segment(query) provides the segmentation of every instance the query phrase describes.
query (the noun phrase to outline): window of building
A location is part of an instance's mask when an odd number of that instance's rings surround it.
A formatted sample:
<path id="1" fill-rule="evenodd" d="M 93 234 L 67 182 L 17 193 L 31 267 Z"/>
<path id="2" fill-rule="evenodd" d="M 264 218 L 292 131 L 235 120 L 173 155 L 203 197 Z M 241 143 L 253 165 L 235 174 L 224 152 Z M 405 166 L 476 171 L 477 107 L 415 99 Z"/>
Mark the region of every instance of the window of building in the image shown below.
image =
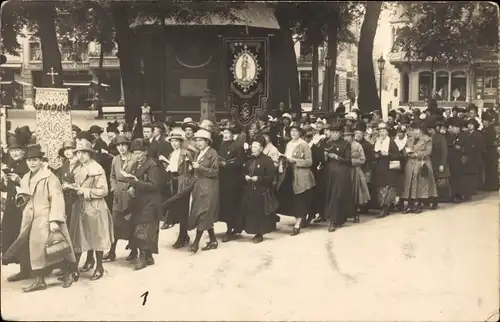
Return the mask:
<path id="1" fill-rule="evenodd" d="M 433 76 L 431 72 L 426 71 L 424 72 L 420 72 L 419 75 L 419 89 L 418 100 L 420 101 L 424 101 L 428 96 L 433 87 Z"/>
<path id="2" fill-rule="evenodd" d="M 38 38 L 34 36 L 33 36 L 29 38 L 30 57 L 32 61 L 38 61 L 42 60 L 42 55 L 40 43 Z"/>
<path id="3" fill-rule="evenodd" d="M 484 71 L 484 92 L 483 94 L 485 98 L 493 97 L 497 95 L 496 94 L 498 87 L 498 70 L 489 69 Z"/>
<path id="4" fill-rule="evenodd" d="M 300 74 L 300 88 L 301 102 L 304 103 L 312 103 L 312 72 L 308 71 L 301 71 Z"/>
<path id="5" fill-rule="evenodd" d="M 349 93 L 350 92 L 352 88 L 351 87 L 351 81 L 350 79 L 346 79 L 346 91 Z"/>
<path id="6" fill-rule="evenodd" d="M 300 55 L 301 57 L 305 57 L 312 56 L 312 46 L 308 43 L 304 41 L 300 41 Z"/>
<path id="7" fill-rule="evenodd" d="M 448 72 L 444 71 L 440 71 L 436 73 L 436 100 L 439 101 L 448 101 L 449 99 L 448 84 L 449 86 L 449 76 Z"/>
<path id="8" fill-rule="evenodd" d="M 466 85 L 467 83 L 466 76 L 465 72 L 461 71 L 456 71 L 451 73 L 451 101 L 465 101 L 466 99 Z"/>

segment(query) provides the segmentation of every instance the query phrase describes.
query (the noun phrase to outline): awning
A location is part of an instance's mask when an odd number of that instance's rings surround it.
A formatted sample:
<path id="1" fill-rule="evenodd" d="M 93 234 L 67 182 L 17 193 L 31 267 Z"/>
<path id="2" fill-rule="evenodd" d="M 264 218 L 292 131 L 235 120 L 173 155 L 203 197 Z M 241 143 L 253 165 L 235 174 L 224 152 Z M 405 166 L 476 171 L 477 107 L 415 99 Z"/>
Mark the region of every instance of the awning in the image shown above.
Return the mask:
<path id="1" fill-rule="evenodd" d="M 2 81 L 1 80 L 0 85 L 9 85 L 13 83 L 13 81 Z"/>
<path id="2" fill-rule="evenodd" d="M 99 84 L 104 87 L 110 87 L 110 85 L 103 83 Z M 98 83 L 98 81 L 92 80 L 91 83 L 93 83 L 97 85 Z"/>
<path id="3" fill-rule="evenodd" d="M 21 85 L 26 86 L 31 86 L 31 84 L 23 81 L 17 80 L 13 81 Z"/>
<path id="4" fill-rule="evenodd" d="M 274 14 L 274 9 L 268 6 L 264 3 L 249 3 L 244 7 L 231 10 L 232 15 L 237 19 L 234 20 L 229 18 L 225 18 L 217 16 L 209 16 L 199 21 L 195 21 L 187 22 L 179 21 L 173 18 L 166 18 L 164 22 L 164 26 L 175 25 L 204 25 L 223 26 L 227 25 L 238 26 L 243 26 L 272 29 L 281 29 Z M 154 19 L 137 19 L 129 26 L 132 28 L 137 28 L 143 26 L 158 24 L 158 21 Z"/>
<path id="5" fill-rule="evenodd" d="M 84 82 L 86 83 L 80 82 L 64 82 L 63 84 L 64 86 L 68 86 L 72 87 L 70 86 L 76 87 L 80 86 L 84 87 L 86 86 L 90 86 L 90 83 Z"/>

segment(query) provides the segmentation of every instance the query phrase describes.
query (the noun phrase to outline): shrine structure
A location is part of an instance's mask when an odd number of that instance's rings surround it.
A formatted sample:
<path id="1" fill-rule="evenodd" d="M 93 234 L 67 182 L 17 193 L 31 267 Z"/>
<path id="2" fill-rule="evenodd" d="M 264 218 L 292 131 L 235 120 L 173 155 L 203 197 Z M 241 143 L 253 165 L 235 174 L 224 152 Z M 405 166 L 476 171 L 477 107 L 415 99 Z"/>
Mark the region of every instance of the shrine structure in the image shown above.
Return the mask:
<path id="1" fill-rule="evenodd" d="M 197 23 L 180 23 L 170 18 L 166 19 L 162 22 L 154 21 L 136 21 L 131 25 L 142 40 L 142 62 L 144 77 L 144 94 L 154 111 L 180 119 L 187 116 L 198 118 L 201 108 L 206 107 L 202 112 L 204 118 L 212 118 L 233 117 L 243 124 L 248 124 L 279 103 L 282 99 L 272 89 L 279 87 L 278 76 L 279 72 L 273 68 L 273 61 L 280 60 L 279 50 L 270 51 L 271 46 L 277 47 L 274 40 L 279 27 L 273 8 L 263 3 L 252 3 L 231 12 L 239 19 L 227 20 L 213 16 Z"/>

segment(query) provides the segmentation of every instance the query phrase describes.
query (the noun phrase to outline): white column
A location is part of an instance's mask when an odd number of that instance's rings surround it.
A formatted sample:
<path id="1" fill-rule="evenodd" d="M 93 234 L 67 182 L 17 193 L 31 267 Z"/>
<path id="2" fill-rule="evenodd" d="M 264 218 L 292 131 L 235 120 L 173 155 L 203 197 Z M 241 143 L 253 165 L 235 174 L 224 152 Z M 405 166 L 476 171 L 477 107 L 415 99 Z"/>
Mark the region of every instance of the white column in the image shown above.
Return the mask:
<path id="1" fill-rule="evenodd" d="M 124 95 L 123 80 L 120 74 L 120 90 L 121 88 L 120 104 L 124 104 Z"/>
<path id="2" fill-rule="evenodd" d="M 471 81 L 474 77 L 474 73 L 472 69 L 472 68 L 468 70 L 467 70 L 465 74 L 466 76 L 466 102 L 470 102 L 471 100 L 471 95 L 472 90 Z"/>
<path id="3" fill-rule="evenodd" d="M 448 95 L 447 100 L 450 101 L 451 101 L 451 77 L 452 73 L 450 72 L 448 72 Z"/>
<path id="4" fill-rule="evenodd" d="M 433 73 L 433 79 L 432 90 L 432 94 L 435 94 L 436 92 L 436 84 L 437 76 L 436 78 L 437 73 L 435 70 Z"/>

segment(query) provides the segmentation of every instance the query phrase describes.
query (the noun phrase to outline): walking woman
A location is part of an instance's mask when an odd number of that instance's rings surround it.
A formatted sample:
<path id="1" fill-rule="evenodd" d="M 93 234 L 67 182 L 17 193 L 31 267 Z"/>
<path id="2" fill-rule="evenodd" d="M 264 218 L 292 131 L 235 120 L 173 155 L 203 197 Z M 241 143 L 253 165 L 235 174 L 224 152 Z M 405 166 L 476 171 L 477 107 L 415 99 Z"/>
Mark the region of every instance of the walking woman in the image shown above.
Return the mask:
<path id="1" fill-rule="evenodd" d="M 301 137 L 301 129 L 296 125 L 291 125 L 290 130 L 291 139 L 286 145 L 284 157 L 284 171 L 279 174 L 277 187 L 278 193 L 277 193 L 280 206 L 277 213 L 287 216 L 295 217 L 296 221 L 291 236 L 299 235 L 303 222 L 310 211 L 311 193 L 316 184 L 314 176 L 310 168 L 313 162 L 311 149 L 307 143 Z"/>
<path id="2" fill-rule="evenodd" d="M 422 131 L 423 125 L 421 121 L 416 120 L 411 123 L 412 135 L 408 140 L 406 149 L 407 161 L 405 167 L 405 174 L 404 189 L 402 195 L 404 199 L 408 200 L 408 205 L 404 213 L 414 213 L 418 214 L 422 212 L 423 206 L 429 198 L 433 198 L 437 197 L 437 190 L 435 182 L 431 159 L 432 145 L 432 139 Z"/>
<path id="3" fill-rule="evenodd" d="M 325 165 L 324 176 L 325 174 L 325 209 L 324 213 L 330 220 L 328 231 L 333 232 L 336 228 L 340 227 L 346 222 L 346 218 L 351 216 L 354 212 L 354 208 L 352 182 L 351 169 L 352 164 L 351 157 L 351 144 L 342 139 L 342 125 L 338 123 L 332 126 L 327 125 L 325 128 L 325 134 L 327 139 L 324 145 Z"/>
<path id="4" fill-rule="evenodd" d="M 273 162 L 270 157 L 263 154 L 263 150 L 266 144 L 266 139 L 262 136 L 257 136 L 251 144 L 251 148 L 252 154 L 249 160 L 243 165 L 244 169 L 244 177 L 245 183 L 241 210 L 243 218 L 243 226 L 246 233 L 256 235 L 252 238 L 254 243 L 259 243 L 263 241 L 263 236 L 268 233 L 276 229 L 276 221 L 274 216 L 277 205 L 277 200 L 274 194 L 274 190 L 273 183 L 276 171 Z"/>
<path id="5" fill-rule="evenodd" d="M 192 164 L 193 154 L 186 144 L 186 138 L 183 131 L 174 128 L 167 139 L 174 151 L 169 155 L 167 170 L 171 175 L 171 194 L 175 195 L 183 191 L 192 183 L 193 177 L 193 171 Z M 181 248 L 189 244 L 188 228 L 189 202 L 189 195 L 186 195 L 175 202 L 168 210 L 167 224 L 172 225 L 179 224 L 179 234 L 177 240 L 172 246 L 175 250 Z"/>
<path id="6" fill-rule="evenodd" d="M 404 177 L 405 179 L 404 171 L 406 160 L 406 150 L 408 138 L 407 131 L 407 126 L 410 120 L 403 114 L 400 124 L 396 128 L 396 135 L 394 138 L 394 142 L 398 149 L 400 170 L 394 169 L 395 181 L 395 191 L 396 197 L 394 211 L 404 211 L 404 200 L 401 196 L 404 189 Z M 393 164 L 397 164 L 395 161 Z M 405 121 L 408 120 L 408 122 Z"/>
<path id="7" fill-rule="evenodd" d="M 114 235 L 114 240 L 108 253 L 104 255 L 104 260 L 114 261 L 116 258 L 116 247 L 119 239 L 129 241 L 132 231 L 130 220 L 131 210 L 131 198 L 128 191 L 127 179 L 122 175 L 122 171 L 130 173 L 137 163 L 133 155 L 130 150 L 130 142 L 124 135 L 120 135 L 115 138 L 115 144 L 118 154 L 113 158 L 111 167 L 110 180 L 110 192 L 113 193 L 113 204 L 112 208 Z M 138 254 L 137 249 L 132 248 L 130 253 L 125 260 L 131 261 L 136 259 Z"/>
<path id="8" fill-rule="evenodd" d="M 390 207 L 395 203 L 396 192 L 395 188 L 397 183 L 398 173 L 402 167 L 398 147 L 394 141 L 389 135 L 389 128 L 387 123 L 380 123 L 378 126 L 378 137 L 375 142 L 374 153 L 375 151 L 375 160 L 373 168 L 373 183 L 377 193 L 378 203 L 381 208 L 378 218 L 381 218 L 389 215 Z"/>
<path id="9" fill-rule="evenodd" d="M 365 176 L 361 168 L 366 161 L 366 159 L 363 148 L 360 143 L 354 140 L 354 130 L 350 127 L 346 126 L 344 129 L 344 140 L 351 143 L 351 156 L 352 166 L 351 171 L 353 187 L 354 207 L 355 205 L 354 214 L 354 222 L 359 224 L 359 208 L 367 204 L 370 199 L 370 193 L 366 181 Z"/>
<path id="10" fill-rule="evenodd" d="M 106 203 L 105 198 L 108 194 L 108 188 L 107 181 L 104 170 L 101 165 L 92 158 L 94 151 L 90 142 L 85 139 L 80 139 L 77 143 L 75 151 L 80 163 L 75 170 L 75 183 L 73 187 L 78 196 L 73 205 L 72 214 L 72 220 L 70 228 L 70 233 L 74 246 L 77 262 L 78 263 L 82 253 L 89 251 L 95 251 L 97 264 L 91 280 L 98 280 L 104 275 L 103 260 L 103 252 L 109 250 L 111 245 L 114 241 L 113 227 L 113 223 L 111 214 Z M 95 262 L 88 262 L 88 257 L 86 262 L 80 271 L 85 272 L 93 268 Z"/>
<path id="11" fill-rule="evenodd" d="M 140 250 L 139 257 L 134 267 L 135 270 L 139 270 L 154 264 L 153 254 L 158 254 L 158 244 L 160 224 L 160 220 L 162 209 L 161 203 L 162 199 L 160 188 L 161 186 L 158 164 L 148 156 L 149 142 L 143 139 L 135 139 L 131 145 L 131 150 L 137 163 L 135 171 L 131 174 L 124 171 L 122 173 L 128 181 L 130 186 L 129 193 L 133 197 L 131 209 L 132 213 L 131 222 L 133 226 L 133 232 L 130 241 L 130 248 Z"/>
<path id="12" fill-rule="evenodd" d="M 225 235 L 222 240 L 224 242 L 230 241 L 242 232 L 242 217 L 238 207 L 240 209 L 242 188 L 244 183 L 242 174 L 243 172 L 243 164 L 246 158 L 244 149 L 238 142 L 233 140 L 233 137 L 240 132 L 237 126 L 231 126 L 222 130 L 223 137 L 218 152 L 220 159 L 219 177 L 220 193 L 220 198 L 219 221 L 225 222 L 227 226 L 227 230 Z"/>
<path id="13" fill-rule="evenodd" d="M 216 151 L 209 145 L 213 142 L 212 137 L 212 133 L 205 129 L 201 128 L 195 133 L 196 144 L 199 151 L 195 155 L 193 164 L 195 180 L 190 199 L 190 212 L 188 220 L 188 230 L 196 229 L 196 236 L 194 241 L 189 250 L 195 254 L 199 249 L 199 244 L 204 231 L 208 231 L 210 240 L 202 250 L 206 250 L 217 249 L 218 243 L 213 226 L 217 219 L 219 208 L 219 157 Z"/>
<path id="14" fill-rule="evenodd" d="M 3 258 L 7 260 L 13 257 L 17 257 L 22 253 L 29 256 L 31 267 L 36 278 L 35 282 L 30 286 L 23 288 L 23 292 L 31 292 L 46 289 L 45 277 L 57 266 L 64 268 L 63 287 L 67 288 L 73 284 L 73 276 L 70 272 L 70 267 L 74 267 L 76 261 L 68 231 L 64 211 L 65 204 L 62 188 L 57 178 L 43 161 L 44 154 L 39 145 L 32 145 L 27 147 L 25 157 L 29 171 L 22 179 L 20 186 L 21 191 L 18 195 L 18 201 L 23 205 L 21 230 L 18 237 L 7 250 Z M 60 234 L 66 242 L 65 252 L 47 253 L 46 246 L 55 234 Z"/>

